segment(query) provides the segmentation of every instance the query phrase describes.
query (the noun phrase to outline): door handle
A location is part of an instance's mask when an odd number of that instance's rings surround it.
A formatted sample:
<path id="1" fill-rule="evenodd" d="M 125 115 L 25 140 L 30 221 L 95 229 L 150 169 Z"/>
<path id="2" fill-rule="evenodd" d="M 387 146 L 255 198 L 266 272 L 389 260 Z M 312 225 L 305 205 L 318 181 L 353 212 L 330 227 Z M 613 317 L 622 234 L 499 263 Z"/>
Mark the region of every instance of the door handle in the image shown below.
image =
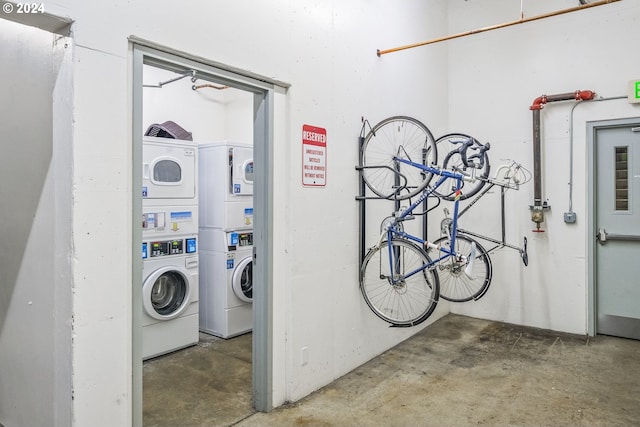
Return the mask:
<path id="1" fill-rule="evenodd" d="M 613 233 L 607 233 L 604 228 L 599 228 L 596 234 L 596 238 L 598 239 L 598 243 L 604 245 L 609 240 L 633 241 L 640 241 L 640 235 L 617 234 Z"/>
<path id="2" fill-rule="evenodd" d="M 599 244 L 604 245 L 606 242 L 607 238 L 607 234 L 604 228 L 599 228 L 596 234 L 596 237 Z"/>

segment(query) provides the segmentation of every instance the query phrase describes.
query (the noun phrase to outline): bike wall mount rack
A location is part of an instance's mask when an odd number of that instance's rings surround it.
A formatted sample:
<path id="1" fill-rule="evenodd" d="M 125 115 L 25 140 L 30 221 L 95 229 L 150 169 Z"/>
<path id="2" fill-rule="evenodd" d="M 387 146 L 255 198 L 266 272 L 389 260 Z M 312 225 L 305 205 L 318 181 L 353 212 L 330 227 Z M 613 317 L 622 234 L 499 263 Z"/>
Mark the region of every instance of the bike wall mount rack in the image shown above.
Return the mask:
<path id="1" fill-rule="evenodd" d="M 358 206 L 359 224 L 359 265 L 362 265 L 363 261 L 368 249 L 366 243 L 367 209 L 367 201 L 375 201 L 373 200 L 393 202 L 393 212 L 398 212 L 401 207 L 401 201 L 388 196 L 387 198 L 374 195 L 367 195 L 367 186 L 361 171 L 366 169 L 383 168 L 389 169 L 397 176 L 399 188 L 404 188 L 407 184 L 407 177 L 387 166 L 362 166 L 362 152 L 367 134 L 373 130 L 368 120 L 363 117 L 361 118 L 362 124 L 360 134 L 358 138 L 358 155 L 359 163 L 355 168 L 359 175 L 359 183 L 358 194 L 354 199 L 359 202 Z M 425 211 L 421 223 L 422 228 L 421 232 L 423 239 L 427 239 L 427 199 L 424 203 Z M 358 275 L 361 276 L 361 270 Z"/>

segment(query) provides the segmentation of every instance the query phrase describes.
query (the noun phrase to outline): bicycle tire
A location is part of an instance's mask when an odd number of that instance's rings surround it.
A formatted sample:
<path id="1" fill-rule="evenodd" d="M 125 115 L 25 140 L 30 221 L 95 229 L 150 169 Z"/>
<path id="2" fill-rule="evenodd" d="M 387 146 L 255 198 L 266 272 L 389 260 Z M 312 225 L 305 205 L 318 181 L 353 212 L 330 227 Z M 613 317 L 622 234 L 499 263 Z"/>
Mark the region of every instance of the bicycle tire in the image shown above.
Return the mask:
<path id="1" fill-rule="evenodd" d="M 442 168 L 456 171 L 466 175 L 470 176 L 469 168 L 464 165 L 460 154 L 454 151 L 461 146 L 453 141 L 460 142 L 465 141 L 472 137 L 468 135 L 459 133 L 451 133 L 441 137 L 436 140 L 436 145 L 438 153 L 438 158 L 442 159 Z M 464 200 L 473 196 L 479 192 L 485 184 L 490 174 L 490 166 L 489 159 L 486 150 L 483 155 L 483 159 L 484 165 L 482 169 L 476 172 L 476 178 L 474 182 L 463 181 L 460 196 L 460 200 Z M 445 200 L 451 201 L 455 199 L 455 180 L 450 180 L 452 186 L 448 192 L 441 190 L 446 183 L 433 192 Z M 475 146 L 479 146 L 483 145 L 476 140 Z"/>
<path id="2" fill-rule="evenodd" d="M 434 311 L 438 301 L 439 293 L 439 282 L 437 274 L 433 268 L 427 268 L 401 281 L 394 287 L 389 279 L 389 256 L 390 250 L 399 254 L 398 259 L 401 264 L 400 275 L 404 277 L 405 272 L 411 272 L 430 262 L 430 258 L 423 249 L 412 243 L 402 239 L 392 239 L 390 249 L 387 241 L 383 241 L 380 245 L 371 249 L 364 258 L 361 271 L 360 289 L 365 301 L 371 310 L 381 319 L 395 326 L 413 326 L 424 322 Z"/>
<path id="3" fill-rule="evenodd" d="M 472 300 L 478 300 L 484 296 L 490 286 L 492 277 L 492 264 L 488 253 L 483 246 L 473 239 L 465 235 L 459 234 L 456 237 L 456 245 L 455 252 L 466 257 L 470 255 L 472 241 L 476 246 L 476 254 L 472 272 L 472 278 L 470 278 L 463 272 L 467 264 L 456 260 L 454 256 L 447 257 L 437 264 L 438 275 L 440 282 L 440 296 L 444 299 L 451 302 L 466 302 Z M 450 238 L 444 237 L 432 242 L 437 245 L 448 244 Z"/>
<path id="4" fill-rule="evenodd" d="M 437 152 L 434 138 L 428 128 L 418 120 L 407 116 L 394 116 L 383 120 L 374 126 L 366 137 L 360 152 L 360 163 L 363 179 L 369 189 L 379 197 L 394 200 L 401 200 L 409 198 L 423 191 L 430 181 L 432 174 L 424 171 L 417 167 L 394 161 L 395 156 L 424 165 L 437 165 Z"/>

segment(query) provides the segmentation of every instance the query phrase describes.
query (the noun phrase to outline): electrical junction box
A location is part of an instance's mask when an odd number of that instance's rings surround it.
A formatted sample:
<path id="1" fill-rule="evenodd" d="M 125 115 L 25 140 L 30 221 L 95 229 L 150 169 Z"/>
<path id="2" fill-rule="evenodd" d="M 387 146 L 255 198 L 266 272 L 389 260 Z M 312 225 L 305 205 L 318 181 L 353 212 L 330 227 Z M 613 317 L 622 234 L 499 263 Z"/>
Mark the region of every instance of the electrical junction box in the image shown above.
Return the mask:
<path id="1" fill-rule="evenodd" d="M 628 90 L 628 101 L 633 104 L 636 103 L 640 103 L 640 78 L 639 80 L 635 80 L 629 81 Z"/>
<path id="2" fill-rule="evenodd" d="M 574 212 L 565 212 L 564 215 L 564 219 L 565 223 L 575 223 L 576 221 L 576 213 Z"/>

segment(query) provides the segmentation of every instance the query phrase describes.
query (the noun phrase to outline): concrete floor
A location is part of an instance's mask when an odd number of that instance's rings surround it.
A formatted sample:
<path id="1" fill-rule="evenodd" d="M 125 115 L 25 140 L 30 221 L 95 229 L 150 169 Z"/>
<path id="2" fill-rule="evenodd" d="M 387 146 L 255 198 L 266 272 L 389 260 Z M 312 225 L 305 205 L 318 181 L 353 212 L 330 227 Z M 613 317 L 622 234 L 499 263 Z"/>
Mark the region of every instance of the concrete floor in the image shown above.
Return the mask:
<path id="1" fill-rule="evenodd" d="M 251 406 L 251 334 L 225 341 L 204 335 L 197 346 L 144 363 L 144 427 L 249 426 L 448 426 L 486 425 L 499 426 L 640 426 L 640 341 L 604 336 L 590 338 L 453 315 L 448 315 L 413 337 L 301 401 L 278 408 L 267 414 L 255 412 Z"/>

